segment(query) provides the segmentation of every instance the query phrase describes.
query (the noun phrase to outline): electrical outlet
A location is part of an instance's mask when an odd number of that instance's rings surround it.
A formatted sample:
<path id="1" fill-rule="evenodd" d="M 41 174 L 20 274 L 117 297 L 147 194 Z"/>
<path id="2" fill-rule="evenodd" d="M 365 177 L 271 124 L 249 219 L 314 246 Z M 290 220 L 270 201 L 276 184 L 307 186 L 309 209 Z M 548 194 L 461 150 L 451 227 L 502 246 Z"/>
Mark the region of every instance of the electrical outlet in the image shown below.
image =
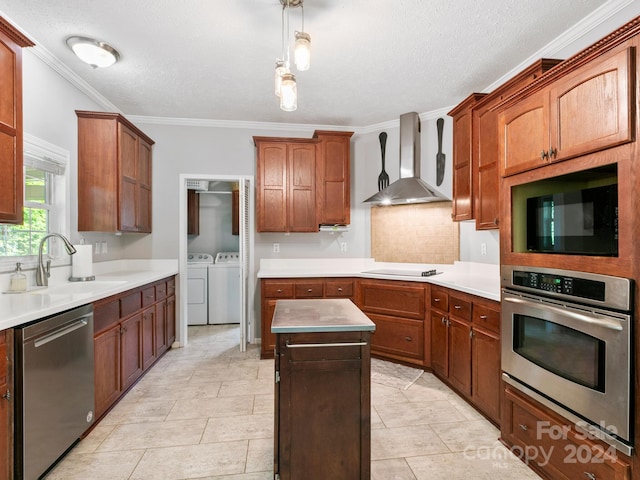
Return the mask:
<path id="1" fill-rule="evenodd" d="M 273 253 L 279 253 L 280 251 L 280 247 L 279 243 L 273 243 Z"/>
<path id="2" fill-rule="evenodd" d="M 96 242 L 94 248 L 95 255 L 96 254 L 101 254 L 102 252 L 102 246 L 100 242 Z"/>
<path id="3" fill-rule="evenodd" d="M 487 244 L 483 242 L 482 244 L 481 242 L 481 254 L 482 256 L 486 256 L 487 254 Z"/>
<path id="4" fill-rule="evenodd" d="M 347 243 L 345 242 L 340 242 L 340 251 L 344 253 L 347 252 Z"/>
<path id="5" fill-rule="evenodd" d="M 107 254 L 108 252 L 108 246 L 107 241 L 103 241 L 101 242 L 102 248 L 102 252 L 103 254 Z"/>

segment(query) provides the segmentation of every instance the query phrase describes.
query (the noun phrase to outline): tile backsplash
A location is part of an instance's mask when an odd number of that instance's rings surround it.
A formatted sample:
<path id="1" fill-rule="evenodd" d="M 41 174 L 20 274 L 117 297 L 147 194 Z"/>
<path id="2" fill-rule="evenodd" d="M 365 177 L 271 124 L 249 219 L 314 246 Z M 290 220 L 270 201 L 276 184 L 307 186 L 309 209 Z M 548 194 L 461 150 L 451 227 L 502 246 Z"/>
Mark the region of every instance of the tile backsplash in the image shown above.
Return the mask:
<path id="1" fill-rule="evenodd" d="M 459 234 L 459 224 L 452 221 L 452 202 L 446 202 L 429 203 L 395 206 L 371 207 L 371 255 L 376 261 L 390 262 L 450 264 L 460 259 Z"/>

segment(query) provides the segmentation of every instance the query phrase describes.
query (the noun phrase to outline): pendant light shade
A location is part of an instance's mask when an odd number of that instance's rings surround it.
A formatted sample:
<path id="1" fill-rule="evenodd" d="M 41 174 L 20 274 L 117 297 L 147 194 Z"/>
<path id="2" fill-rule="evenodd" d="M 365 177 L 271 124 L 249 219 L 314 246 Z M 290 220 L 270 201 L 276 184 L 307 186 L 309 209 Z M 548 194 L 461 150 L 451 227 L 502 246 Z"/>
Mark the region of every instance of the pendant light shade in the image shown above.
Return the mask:
<path id="1" fill-rule="evenodd" d="M 91 38 L 79 36 L 71 36 L 66 39 L 67 44 L 80 60 L 90 65 L 94 68 L 110 66 L 117 62 L 120 57 L 119 52 L 108 44 Z"/>
<path id="2" fill-rule="evenodd" d="M 310 35 L 304 32 L 300 32 L 296 31 L 295 34 L 295 44 L 294 55 L 295 63 L 297 70 L 301 71 L 305 71 L 309 69 L 310 65 Z"/>
<path id="3" fill-rule="evenodd" d="M 274 82 L 275 95 L 280 98 L 280 93 L 282 81 L 282 77 L 285 73 L 289 73 L 289 69 L 286 66 L 285 62 L 281 60 L 277 60 L 275 69 Z"/>
<path id="4" fill-rule="evenodd" d="M 280 92 L 280 108 L 284 111 L 295 111 L 297 108 L 297 87 L 295 75 L 290 73 L 286 73 L 282 76 L 282 80 Z"/>

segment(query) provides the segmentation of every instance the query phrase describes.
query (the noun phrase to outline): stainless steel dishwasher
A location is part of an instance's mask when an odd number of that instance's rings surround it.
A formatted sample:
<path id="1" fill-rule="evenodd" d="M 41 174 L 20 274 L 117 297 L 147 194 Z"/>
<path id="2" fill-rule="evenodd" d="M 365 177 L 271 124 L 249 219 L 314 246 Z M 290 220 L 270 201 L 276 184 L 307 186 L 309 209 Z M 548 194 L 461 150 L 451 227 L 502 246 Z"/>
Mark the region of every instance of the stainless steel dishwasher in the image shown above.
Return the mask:
<path id="1" fill-rule="evenodd" d="M 68 450 L 93 423 L 94 395 L 93 306 L 86 305 L 15 329 L 16 365 L 16 477 L 27 480 L 38 479 Z"/>

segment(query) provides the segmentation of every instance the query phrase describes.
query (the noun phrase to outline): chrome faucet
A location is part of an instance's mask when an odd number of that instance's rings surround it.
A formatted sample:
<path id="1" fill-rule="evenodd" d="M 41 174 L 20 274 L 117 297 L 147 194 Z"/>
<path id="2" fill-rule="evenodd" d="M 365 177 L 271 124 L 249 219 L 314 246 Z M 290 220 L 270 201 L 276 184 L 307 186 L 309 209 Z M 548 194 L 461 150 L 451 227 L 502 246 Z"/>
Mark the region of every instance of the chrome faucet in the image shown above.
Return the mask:
<path id="1" fill-rule="evenodd" d="M 38 263 L 36 273 L 36 285 L 41 286 L 48 286 L 48 279 L 50 275 L 50 265 L 51 261 L 49 258 L 45 268 L 43 261 L 43 250 L 45 241 L 51 237 L 59 237 L 64 243 L 65 249 L 68 254 L 72 255 L 76 253 L 76 250 L 67 238 L 60 234 L 52 233 L 42 238 L 39 248 Z"/>

